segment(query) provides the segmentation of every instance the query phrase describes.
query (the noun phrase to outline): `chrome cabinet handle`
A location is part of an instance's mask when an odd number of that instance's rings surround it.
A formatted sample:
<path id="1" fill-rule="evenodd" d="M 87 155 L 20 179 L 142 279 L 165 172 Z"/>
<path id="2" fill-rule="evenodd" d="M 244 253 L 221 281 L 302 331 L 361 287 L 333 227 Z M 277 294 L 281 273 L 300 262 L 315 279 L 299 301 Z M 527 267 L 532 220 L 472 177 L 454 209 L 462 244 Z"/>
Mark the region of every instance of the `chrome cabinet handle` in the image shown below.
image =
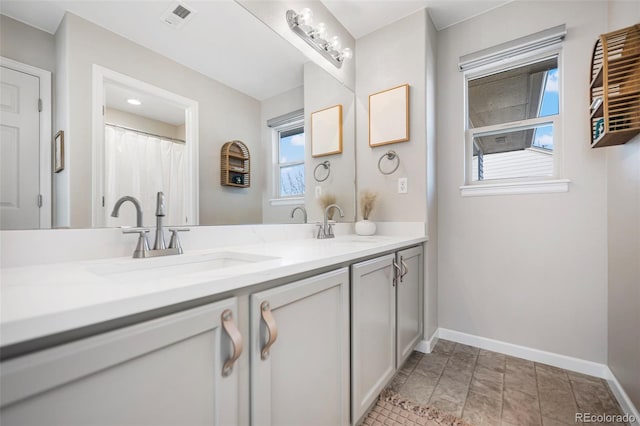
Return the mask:
<path id="1" fill-rule="evenodd" d="M 241 355 L 243 348 L 243 342 L 241 334 L 233 321 L 233 315 L 231 309 L 226 309 L 221 316 L 223 328 L 231 340 L 233 347 L 233 352 L 229 359 L 224 363 L 222 371 L 222 376 L 225 377 L 230 375 L 233 369 L 234 364 Z"/>
<path id="2" fill-rule="evenodd" d="M 270 349 L 276 340 L 278 332 L 276 323 L 271 312 L 269 302 L 265 301 L 260 304 L 261 312 L 261 316 L 266 326 L 269 333 L 269 336 L 268 340 L 264 346 L 261 351 L 261 359 L 264 360 L 268 359 Z"/>
<path id="3" fill-rule="evenodd" d="M 404 282 L 403 281 L 404 276 L 408 273 L 408 267 L 402 256 L 401 255 L 400 261 L 401 259 L 402 271 L 400 277 L 400 282 Z"/>
<path id="4" fill-rule="evenodd" d="M 400 268 L 396 262 L 394 258 L 392 261 L 392 263 L 394 268 L 393 285 L 395 287 L 397 283 L 398 277 L 399 271 L 400 273 Z"/>

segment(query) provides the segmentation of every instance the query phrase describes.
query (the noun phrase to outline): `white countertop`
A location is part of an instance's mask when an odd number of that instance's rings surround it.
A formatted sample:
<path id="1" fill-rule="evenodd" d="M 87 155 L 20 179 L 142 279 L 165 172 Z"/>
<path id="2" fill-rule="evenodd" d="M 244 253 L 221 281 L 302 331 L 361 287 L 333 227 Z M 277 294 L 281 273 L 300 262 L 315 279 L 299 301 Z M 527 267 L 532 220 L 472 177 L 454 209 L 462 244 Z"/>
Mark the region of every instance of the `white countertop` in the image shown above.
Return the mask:
<path id="1" fill-rule="evenodd" d="M 0 270 L 0 309 L 0 346 L 6 346 L 170 305 L 239 289 L 264 282 L 335 265 L 424 242 L 427 238 L 423 236 L 384 236 L 362 237 L 348 235 L 326 240 L 304 239 L 247 244 L 204 250 L 186 250 L 184 255 L 145 259 L 123 257 L 7 268 Z M 210 270 L 203 267 L 197 272 L 182 272 L 178 275 L 166 276 L 158 272 L 155 266 L 163 267 L 171 258 L 190 259 L 205 258 L 213 253 L 226 253 L 250 256 L 268 256 L 267 260 Z M 132 267 L 136 268 L 146 262 L 150 276 L 145 279 L 145 273 L 137 270 L 135 274 L 112 273 Z"/>

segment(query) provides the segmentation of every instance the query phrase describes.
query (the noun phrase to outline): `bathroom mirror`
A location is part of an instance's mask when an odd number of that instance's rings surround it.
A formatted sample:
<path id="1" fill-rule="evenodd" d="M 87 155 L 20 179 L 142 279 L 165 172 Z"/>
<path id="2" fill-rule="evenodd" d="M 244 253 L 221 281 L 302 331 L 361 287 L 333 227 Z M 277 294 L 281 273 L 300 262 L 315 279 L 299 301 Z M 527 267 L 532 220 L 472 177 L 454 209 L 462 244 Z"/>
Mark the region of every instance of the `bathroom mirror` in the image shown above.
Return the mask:
<path id="1" fill-rule="evenodd" d="M 103 182 L 109 177 L 97 178 L 96 167 L 105 167 L 96 151 L 96 134 L 104 139 L 107 129 L 95 126 L 95 114 L 102 114 L 104 123 L 115 129 L 126 127 L 138 132 L 163 136 L 178 145 L 191 130 L 198 135 L 196 160 L 186 166 L 195 174 L 194 214 L 185 218 L 187 224 L 218 225 L 264 223 L 300 223 L 301 217 L 290 218 L 293 207 L 304 205 L 310 211 L 309 220 L 319 220 L 315 193 L 339 185 L 338 203 L 345 209 L 345 222 L 355 219 L 354 97 L 352 92 L 236 2 L 230 0 L 184 3 L 190 10 L 183 20 L 173 15 L 177 2 L 162 0 L 126 2 L 126 14 L 122 13 L 122 2 L 102 1 L 7 1 L 2 4 L 0 56 L 51 72 L 53 98 L 50 108 L 52 134 L 65 130 L 65 168 L 57 174 L 50 171 L 53 190 L 47 208 L 51 209 L 53 228 L 132 225 L 133 206 L 123 206 L 120 222 L 109 219 L 114 196 L 106 197 Z M 276 167 L 274 130 L 266 125 L 268 119 L 301 109 L 305 111 L 304 197 L 278 199 L 274 179 Z M 110 105 L 111 100 L 122 101 L 134 87 L 120 87 L 120 92 L 105 84 L 98 84 L 95 66 L 144 82 L 197 104 L 197 116 L 193 123 L 194 129 L 171 118 L 160 118 L 164 112 L 122 115 L 123 107 Z M 344 153 L 323 157 L 331 161 L 331 177 L 320 185 L 312 177 L 317 162 L 311 156 L 308 122 L 312 111 L 337 104 L 343 104 Z M 220 186 L 220 147 L 229 140 L 242 140 L 251 152 L 251 186 L 246 189 Z M 146 119 L 174 126 L 174 136 L 136 124 Z M 185 118 L 192 114 L 185 109 L 182 113 Z M 17 227 L 28 230 L 37 226 Z M 106 99 L 102 106 L 96 99 Z M 96 92 L 101 86 L 105 93 Z"/>

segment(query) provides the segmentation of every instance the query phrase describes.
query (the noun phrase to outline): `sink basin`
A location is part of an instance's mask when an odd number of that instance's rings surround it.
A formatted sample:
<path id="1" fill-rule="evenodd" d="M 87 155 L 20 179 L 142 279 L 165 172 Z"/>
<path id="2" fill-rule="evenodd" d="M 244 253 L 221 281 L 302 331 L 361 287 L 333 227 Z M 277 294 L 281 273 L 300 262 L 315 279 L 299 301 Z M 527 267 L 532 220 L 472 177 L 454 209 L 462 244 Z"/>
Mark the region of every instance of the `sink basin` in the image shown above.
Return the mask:
<path id="1" fill-rule="evenodd" d="M 224 251 L 220 252 L 197 254 L 187 254 L 153 258 L 137 259 L 130 259 L 90 266 L 88 270 L 94 274 L 117 280 L 142 280 L 146 281 L 186 275 L 201 272 L 211 271 L 279 259 L 276 257 Z"/>

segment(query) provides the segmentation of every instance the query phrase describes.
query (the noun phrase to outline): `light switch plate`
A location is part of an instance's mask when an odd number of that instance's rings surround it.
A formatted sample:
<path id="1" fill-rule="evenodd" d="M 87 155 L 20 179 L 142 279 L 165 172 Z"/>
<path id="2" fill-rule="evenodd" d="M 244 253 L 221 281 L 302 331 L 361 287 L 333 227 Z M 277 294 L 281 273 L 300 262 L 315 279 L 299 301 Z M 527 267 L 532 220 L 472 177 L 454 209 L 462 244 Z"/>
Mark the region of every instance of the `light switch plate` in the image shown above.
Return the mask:
<path id="1" fill-rule="evenodd" d="M 398 193 L 402 194 L 406 194 L 408 191 L 408 181 L 406 177 L 404 178 L 399 178 L 398 181 Z"/>

